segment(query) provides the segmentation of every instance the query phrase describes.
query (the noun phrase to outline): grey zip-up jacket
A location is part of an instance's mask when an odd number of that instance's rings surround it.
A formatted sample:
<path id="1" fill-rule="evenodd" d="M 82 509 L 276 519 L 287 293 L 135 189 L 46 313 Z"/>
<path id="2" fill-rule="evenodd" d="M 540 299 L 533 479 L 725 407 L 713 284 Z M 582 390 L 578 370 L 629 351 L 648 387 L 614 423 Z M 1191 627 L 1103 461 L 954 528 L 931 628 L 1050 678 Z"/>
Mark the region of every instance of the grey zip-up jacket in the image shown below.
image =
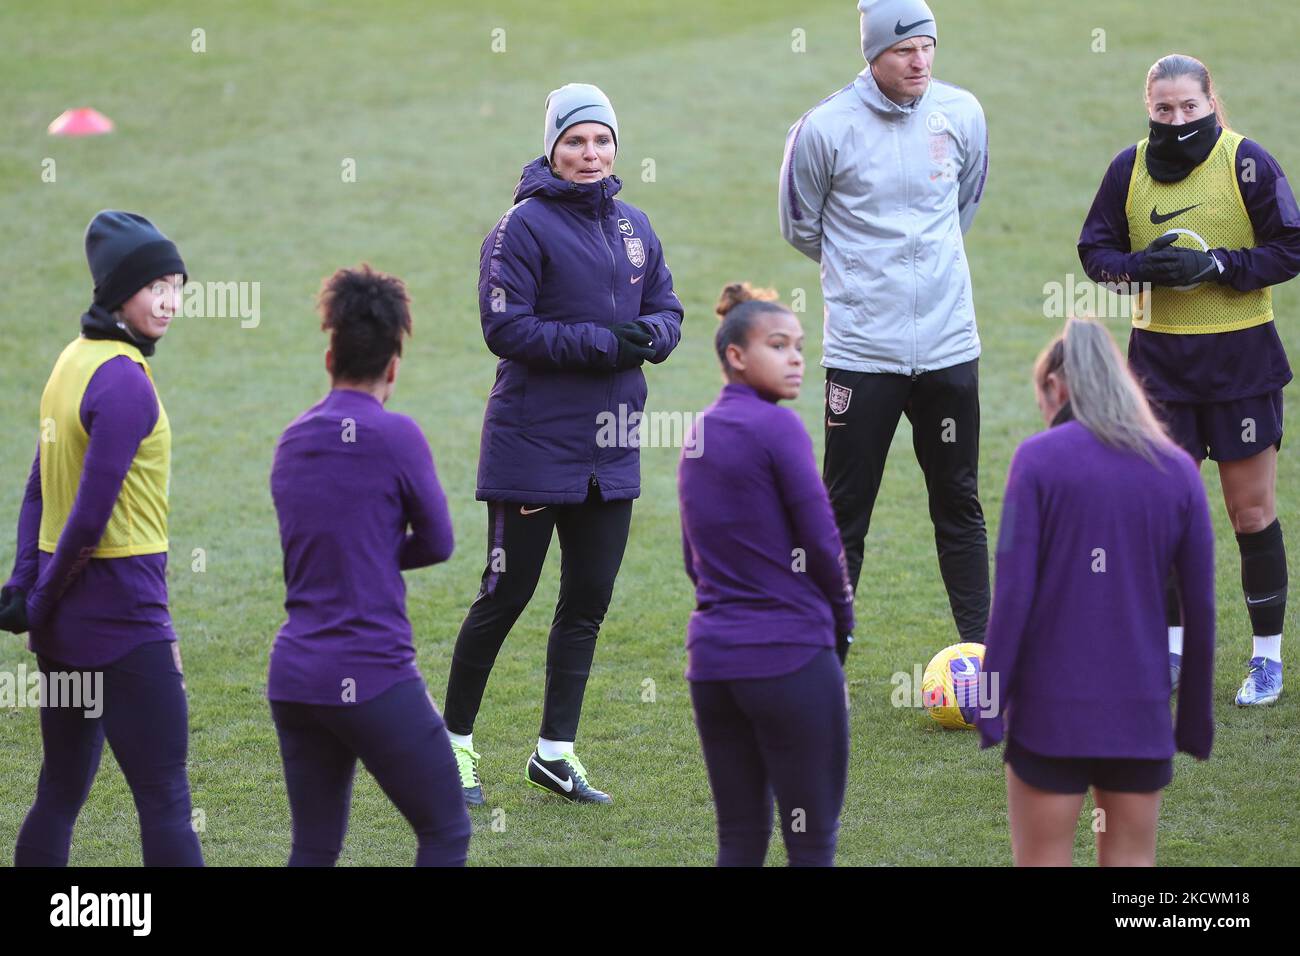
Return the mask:
<path id="1" fill-rule="evenodd" d="M 980 353 L 970 276 L 962 241 L 980 201 L 987 172 L 987 126 L 977 98 L 965 90 L 934 80 L 919 99 L 907 107 L 895 104 L 880 91 L 868 65 L 854 81 L 810 110 L 789 130 L 780 179 L 780 225 L 783 236 L 794 247 L 819 263 L 825 307 L 823 366 L 850 371 L 911 374 L 945 368 L 977 358 Z"/>

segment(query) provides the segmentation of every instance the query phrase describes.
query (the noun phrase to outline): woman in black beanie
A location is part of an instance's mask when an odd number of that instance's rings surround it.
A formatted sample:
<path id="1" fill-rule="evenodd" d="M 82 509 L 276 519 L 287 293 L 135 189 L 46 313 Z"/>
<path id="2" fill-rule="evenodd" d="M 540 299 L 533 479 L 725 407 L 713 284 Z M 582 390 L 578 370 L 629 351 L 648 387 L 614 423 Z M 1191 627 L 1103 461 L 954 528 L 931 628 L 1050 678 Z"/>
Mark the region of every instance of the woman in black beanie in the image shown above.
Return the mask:
<path id="1" fill-rule="evenodd" d="M 67 863 L 74 825 L 96 774 L 106 738 L 131 789 L 140 819 L 143 859 L 145 865 L 203 865 L 192 822 L 187 767 L 187 708 L 179 652 L 168 609 L 166 574 L 171 431 L 146 360 L 174 318 L 187 270 L 175 246 L 143 216 L 106 210 L 92 220 L 85 235 L 86 253 L 95 284 L 94 300 L 82 319 L 82 334 L 63 350 L 46 384 L 40 403 L 40 437 L 19 519 L 18 551 L 12 576 L 0 594 L 0 629 L 30 633 L 29 644 L 46 679 L 40 717 L 44 756 L 35 802 L 18 834 L 14 865 L 61 866 Z"/>

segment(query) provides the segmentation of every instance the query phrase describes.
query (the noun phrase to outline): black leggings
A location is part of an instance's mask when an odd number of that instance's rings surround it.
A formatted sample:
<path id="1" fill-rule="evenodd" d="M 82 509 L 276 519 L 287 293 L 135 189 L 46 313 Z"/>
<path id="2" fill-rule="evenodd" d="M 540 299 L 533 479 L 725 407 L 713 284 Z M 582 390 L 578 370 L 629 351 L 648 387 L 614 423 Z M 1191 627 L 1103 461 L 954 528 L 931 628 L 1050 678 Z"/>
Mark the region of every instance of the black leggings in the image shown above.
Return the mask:
<path id="1" fill-rule="evenodd" d="M 146 866 L 201 866 L 203 862 L 198 838 L 192 826 L 190 790 L 186 770 L 188 736 L 186 696 L 174 642 L 163 641 L 143 644 L 118 661 L 100 668 L 76 668 L 38 657 L 42 673 L 89 675 L 92 684 L 102 678 L 102 713 L 94 718 L 81 709 L 64 706 L 41 706 L 40 719 L 44 757 L 35 801 L 18 833 L 15 866 L 66 866 L 75 822 L 94 782 L 106 738 L 131 790 L 139 816 L 143 861 Z"/>
<path id="2" fill-rule="evenodd" d="M 773 791 L 780 810 L 783 837 L 790 866 L 829 866 L 833 864 L 847 775 L 849 731 L 843 669 L 833 651 L 827 647 L 797 672 L 773 678 L 691 682 L 690 693 L 716 809 L 718 834 L 717 866 L 762 866 L 772 831 Z"/>
<path id="3" fill-rule="evenodd" d="M 843 542 L 850 578 L 856 592 L 864 555 L 865 540 L 894 434 L 903 413 L 911 423 L 913 451 L 924 475 L 940 570 L 961 640 L 984 643 L 990 604 L 988 557 L 985 522 L 978 496 L 980 413 L 978 390 L 978 359 L 951 367 L 909 375 L 865 373 L 828 369 L 823 476 Z"/>
<path id="4" fill-rule="evenodd" d="M 610 602 L 629 534 L 632 500 L 603 501 L 595 489 L 584 503 L 568 505 L 535 505 L 488 502 L 488 558 L 480 590 L 461 627 L 454 650 L 445 703 L 445 719 L 449 732 L 464 735 L 471 734 L 493 664 L 506 636 L 531 599 L 539 579 L 554 529 L 558 534 L 562 553 L 560 592 L 547 646 L 546 683 L 540 736 L 548 740 L 575 741 L 586 683 L 589 676 L 598 632 Z"/>
<path id="5" fill-rule="evenodd" d="M 416 866 L 464 866 L 472 829 L 446 730 L 421 679 L 400 682 L 375 698 L 360 704 L 325 706 L 272 700 L 271 709 L 280 743 L 294 831 L 289 866 L 334 866 L 341 851 L 348 826 L 352 789 L 358 757 L 416 833 L 418 844 Z"/>

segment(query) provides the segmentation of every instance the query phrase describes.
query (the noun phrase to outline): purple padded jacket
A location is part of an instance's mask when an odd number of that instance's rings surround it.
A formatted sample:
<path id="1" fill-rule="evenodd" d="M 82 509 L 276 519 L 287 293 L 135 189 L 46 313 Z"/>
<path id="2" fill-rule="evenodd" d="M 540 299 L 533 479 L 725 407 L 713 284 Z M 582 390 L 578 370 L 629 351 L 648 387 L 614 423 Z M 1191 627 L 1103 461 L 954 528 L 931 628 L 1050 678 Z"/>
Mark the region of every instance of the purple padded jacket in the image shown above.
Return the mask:
<path id="1" fill-rule="evenodd" d="M 582 502 L 594 483 L 606 500 L 637 498 L 640 492 L 638 447 L 598 442 L 602 412 L 611 413 L 615 423 L 643 410 L 648 389 L 641 367 L 616 372 L 617 340 L 610 326 L 640 320 L 654 338 L 654 363 L 663 362 L 679 342 L 683 313 L 658 239 L 643 211 L 615 199 L 622 182 L 612 175 L 596 183 L 573 183 L 554 176 L 542 156 L 524 167 L 512 207 L 485 238 L 480 257 L 479 300 L 484 337 L 490 350 L 500 358 L 484 417 L 476 491 L 477 500 L 554 504 Z"/>

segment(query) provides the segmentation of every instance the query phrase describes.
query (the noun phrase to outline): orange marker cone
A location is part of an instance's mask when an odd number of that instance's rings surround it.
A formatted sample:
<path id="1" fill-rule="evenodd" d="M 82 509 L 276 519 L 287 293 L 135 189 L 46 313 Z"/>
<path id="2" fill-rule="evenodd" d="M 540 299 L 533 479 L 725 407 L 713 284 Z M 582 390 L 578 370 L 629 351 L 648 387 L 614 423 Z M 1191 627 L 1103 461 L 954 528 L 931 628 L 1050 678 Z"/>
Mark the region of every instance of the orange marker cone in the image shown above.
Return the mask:
<path id="1" fill-rule="evenodd" d="M 93 108 L 85 107 L 66 110 L 49 125 L 48 131 L 51 136 L 85 136 L 106 134 L 113 131 L 114 125 L 111 120 Z"/>

